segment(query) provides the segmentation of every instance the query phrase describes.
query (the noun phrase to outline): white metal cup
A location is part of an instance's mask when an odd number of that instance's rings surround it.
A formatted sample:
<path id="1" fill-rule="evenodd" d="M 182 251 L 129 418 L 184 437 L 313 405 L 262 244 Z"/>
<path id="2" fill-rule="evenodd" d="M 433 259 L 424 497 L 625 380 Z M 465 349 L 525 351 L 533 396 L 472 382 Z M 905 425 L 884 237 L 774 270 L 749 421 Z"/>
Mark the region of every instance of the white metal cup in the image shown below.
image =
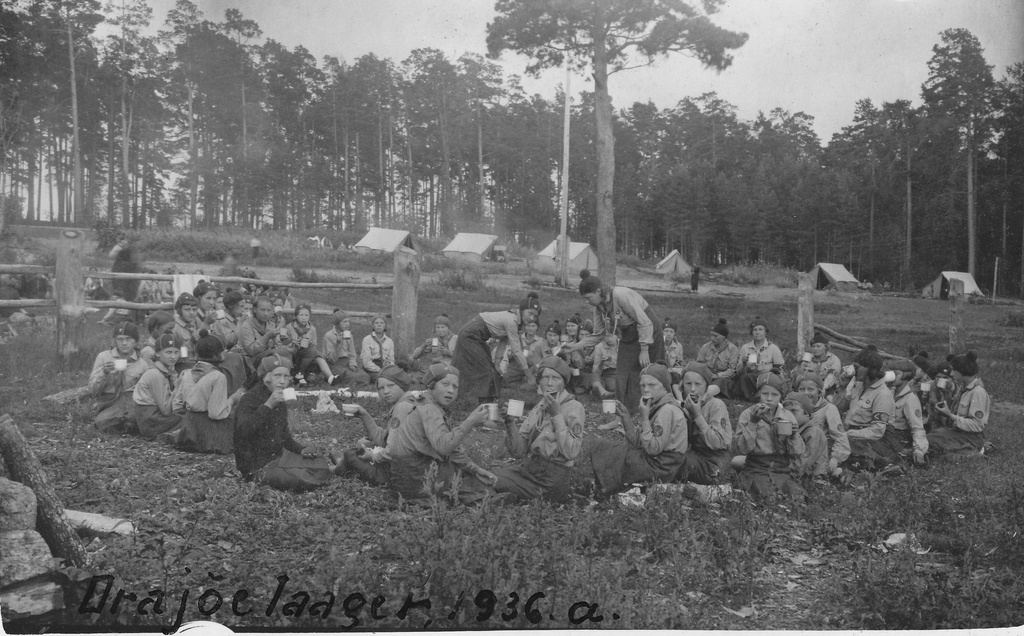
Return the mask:
<path id="1" fill-rule="evenodd" d="M 705 396 L 709 398 L 717 396 L 721 392 L 721 388 L 717 385 L 713 384 L 706 389 Z"/>
<path id="2" fill-rule="evenodd" d="M 511 417 L 521 417 L 523 414 L 525 405 L 523 401 L 515 399 L 509 399 L 507 405 L 507 415 Z"/>
<path id="3" fill-rule="evenodd" d="M 118 358 L 113 360 L 115 370 L 119 371 L 123 371 L 127 369 L 128 359 Z"/>
<path id="4" fill-rule="evenodd" d="M 949 387 L 950 381 L 946 378 L 940 378 L 935 382 L 938 389 L 944 390 Z"/>
<path id="5" fill-rule="evenodd" d="M 896 376 L 895 372 L 890 370 L 885 372 L 883 379 L 886 384 L 890 384 L 896 381 Z"/>
<path id="6" fill-rule="evenodd" d="M 289 387 L 282 390 L 283 397 L 286 402 L 293 402 L 297 400 L 297 394 L 294 388 Z"/>
<path id="7" fill-rule="evenodd" d="M 571 371 L 571 375 L 574 376 L 579 376 L 580 374 L 580 370 L 576 368 L 572 368 Z"/>
<path id="8" fill-rule="evenodd" d="M 792 435 L 793 429 L 792 422 L 784 418 L 780 418 L 776 423 L 778 434 L 783 437 L 787 437 Z"/>
<path id="9" fill-rule="evenodd" d="M 802 354 L 801 360 L 804 362 L 812 362 L 814 358 L 813 354 L 809 352 L 806 352 Z"/>
<path id="10" fill-rule="evenodd" d="M 345 416 L 353 416 L 358 413 L 359 408 L 358 404 L 347 403 L 342 405 L 342 409 Z"/>
<path id="11" fill-rule="evenodd" d="M 932 387 L 932 382 L 930 381 L 925 381 L 920 383 L 920 389 L 922 392 L 929 393 Z"/>
<path id="12" fill-rule="evenodd" d="M 216 314 L 218 319 L 224 319 L 226 316 L 226 311 L 222 309 L 217 309 Z"/>
<path id="13" fill-rule="evenodd" d="M 342 336 L 345 339 L 350 339 L 352 338 L 352 334 L 350 330 L 347 330 L 343 331 Z"/>
<path id="14" fill-rule="evenodd" d="M 855 369 L 853 365 L 848 365 L 842 369 L 845 376 L 852 377 L 855 373 Z"/>
<path id="15" fill-rule="evenodd" d="M 602 414 L 615 414 L 617 405 L 615 400 L 607 399 L 602 400 Z"/>
<path id="16" fill-rule="evenodd" d="M 487 407 L 488 419 L 493 421 L 498 420 L 500 416 L 499 412 L 499 408 L 498 404 L 494 403 L 490 403 L 486 405 Z"/>
<path id="17" fill-rule="evenodd" d="M 181 357 L 186 359 L 189 355 L 189 348 L 186 346 L 182 346 L 180 350 Z"/>
<path id="18" fill-rule="evenodd" d="M 438 347 L 440 346 L 440 342 L 438 338 L 433 338 L 432 342 L 432 346 L 434 347 Z"/>
<path id="19" fill-rule="evenodd" d="M 751 364 L 757 364 L 758 362 L 758 355 L 755 353 L 751 353 L 748 357 L 748 363 Z"/>

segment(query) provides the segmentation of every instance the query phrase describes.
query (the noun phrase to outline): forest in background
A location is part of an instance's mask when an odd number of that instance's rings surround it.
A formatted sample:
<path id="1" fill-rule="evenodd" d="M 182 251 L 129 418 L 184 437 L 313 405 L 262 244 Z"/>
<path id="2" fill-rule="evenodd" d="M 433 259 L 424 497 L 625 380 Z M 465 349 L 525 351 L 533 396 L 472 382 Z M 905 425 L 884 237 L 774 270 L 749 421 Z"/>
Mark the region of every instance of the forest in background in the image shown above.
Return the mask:
<path id="1" fill-rule="evenodd" d="M 205 16 L 189 0 L 179 0 L 156 35 L 148 35 L 153 16 L 145 0 L 20 0 L 0 6 L 0 199 L 7 222 L 156 227 L 362 230 L 370 225 L 412 229 L 426 236 L 449 236 L 459 231 L 493 231 L 506 239 L 541 248 L 557 233 L 563 96 L 529 95 L 516 77 L 482 56 L 467 53 L 454 61 L 437 49 L 416 49 L 402 62 L 366 54 L 349 63 L 264 38 L 259 25 L 232 8 L 221 17 Z M 968 222 L 973 201 L 976 236 L 975 275 L 982 288 L 992 289 L 994 260 L 1000 258 L 999 294 L 1020 293 L 1024 272 L 1024 61 L 995 75 L 977 38 L 962 28 L 938 33 L 919 107 L 906 100 L 876 104 L 866 97 L 857 103 L 854 120 L 825 144 L 813 131 L 811 114 L 774 109 L 743 121 L 734 106 L 713 93 L 685 98 L 669 109 L 638 101 L 614 112 L 615 164 L 614 208 L 618 251 L 650 260 L 677 248 L 692 262 L 711 266 L 762 261 L 806 270 L 818 261 L 843 262 L 860 277 L 904 287 L 924 285 L 940 270 L 969 270 Z M 572 104 L 569 188 L 571 237 L 595 242 L 597 165 L 593 94 L 584 92 Z"/>

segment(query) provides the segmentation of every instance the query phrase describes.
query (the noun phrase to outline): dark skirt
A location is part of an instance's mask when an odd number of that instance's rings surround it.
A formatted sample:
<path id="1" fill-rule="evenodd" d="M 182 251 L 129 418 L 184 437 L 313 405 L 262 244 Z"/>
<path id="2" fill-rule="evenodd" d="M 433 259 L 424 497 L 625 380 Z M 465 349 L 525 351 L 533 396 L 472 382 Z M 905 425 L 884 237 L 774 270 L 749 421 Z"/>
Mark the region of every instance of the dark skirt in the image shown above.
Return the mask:
<path id="1" fill-rule="evenodd" d="M 875 440 L 872 444 L 872 448 L 874 452 L 888 463 L 892 463 L 900 460 L 904 458 L 903 453 L 912 448 L 912 434 L 910 429 L 899 430 L 890 424 L 886 426 L 886 430 L 884 435 L 880 440 Z"/>
<path id="2" fill-rule="evenodd" d="M 500 373 L 493 363 L 490 348 L 487 343 L 491 336 L 490 332 L 483 319 L 478 314 L 464 326 L 458 336 L 452 364 L 460 373 L 460 397 L 493 399 L 499 395 L 502 384 Z"/>
<path id="3" fill-rule="evenodd" d="M 790 461 L 788 457 L 781 455 L 747 455 L 744 466 L 739 472 L 737 480 L 738 487 L 756 496 L 765 496 L 784 495 L 796 498 L 803 498 L 807 496 L 806 491 L 792 477 L 790 473 Z"/>
<path id="4" fill-rule="evenodd" d="M 703 449 L 699 450 L 692 447 L 685 454 L 685 461 L 680 470 L 680 480 L 703 485 L 720 485 L 723 473 L 731 458 L 729 451 L 712 451 Z"/>
<path id="5" fill-rule="evenodd" d="M 279 490 L 301 492 L 312 490 L 321 486 L 332 478 L 334 474 L 328 461 L 324 457 L 306 458 L 285 449 L 280 457 L 273 460 L 254 473 L 252 477 L 253 481 L 266 485 Z"/>
<path id="6" fill-rule="evenodd" d="M 984 447 L 985 440 L 983 432 L 969 432 L 949 427 L 937 428 L 927 435 L 929 446 L 929 452 L 941 453 L 978 452 Z"/>
<path id="7" fill-rule="evenodd" d="M 253 375 L 255 371 L 244 356 L 235 352 L 226 352 L 222 361 L 217 365 L 218 369 L 224 373 L 228 383 L 227 394 L 230 396 L 245 385 L 249 377 Z"/>
<path id="8" fill-rule="evenodd" d="M 234 417 L 230 416 L 222 420 L 212 420 L 206 412 L 200 412 L 186 411 L 181 421 L 181 426 L 176 430 L 166 434 L 165 439 L 181 450 L 202 453 L 233 454 L 233 439 Z"/>
<path id="9" fill-rule="evenodd" d="M 498 478 L 498 483 L 494 488 L 499 493 L 510 493 L 514 501 L 522 501 L 531 499 L 542 498 L 561 504 L 567 500 L 572 469 L 535 455 L 528 455 L 521 464 L 491 470 Z"/>
<path id="10" fill-rule="evenodd" d="M 350 387 L 357 386 L 364 386 L 370 384 L 370 375 L 359 367 L 354 371 L 347 365 L 347 359 L 344 361 L 339 361 L 333 364 L 329 364 L 332 373 L 339 378 L 336 382 L 341 385 Z"/>
<path id="11" fill-rule="evenodd" d="M 98 398 L 94 407 L 97 413 L 94 420 L 95 427 L 101 431 L 121 430 L 134 428 L 136 416 L 136 406 L 133 399 L 133 391 L 122 391 L 116 394 L 104 394 Z"/>
<path id="12" fill-rule="evenodd" d="M 345 475 L 350 473 L 365 482 L 375 486 L 387 486 L 390 481 L 390 462 L 385 462 L 372 463 L 359 457 L 359 453 L 361 449 L 357 448 L 349 449 L 344 452 L 344 457 Z"/>
<path id="13" fill-rule="evenodd" d="M 293 362 L 295 373 L 305 373 L 309 370 L 311 366 L 315 366 L 316 359 L 322 357 L 315 346 L 311 346 L 304 349 L 297 350 L 293 355 Z M 317 367 L 312 370 L 316 371 L 320 368 Z"/>
<path id="14" fill-rule="evenodd" d="M 631 414 L 636 414 L 641 394 L 639 383 L 641 369 L 639 361 L 640 346 L 637 326 L 634 324 L 620 329 L 620 342 L 618 352 L 616 372 L 616 398 L 624 404 Z M 653 324 L 654 330 L 653 336 L 654 342 L 650 344 L 648 350 L 649 358 L 652 363 L 665 360 L 664 339 L 662 335 L 661 322 L 649 305 L 645 313 Z"/>
<path id="15" fill-rule="evenodd" d="M 140 405 L 136 404 L 136 422 L 139 433 L 144 438 L 152 440 L 162 433 L 172 430 L 180 424 L 183 415 L 174 412 L 164 415 L 156 405 Z"/>
<path id="16" fill-rule="evenodd" d="M 472 505 L 480 502 L 486 497 L 495 495 L 496 491 L 487 485 L 474 475 L 462 470 L 450 461 L 439 461 L 427 456 L 417 455 L 391 459 L 390 487 L 407 500 L 420 500 L 429 498 L 430 494 L 435 494 L 439 498 L 450 499 L 453 483 L 457 474 L 461 479 L 457 495 L 459 502 Z M 435 468 L 432 493 L 426 491 L 426 478 L 433 465 Z"/>
<path id="17" fill-rule="evenodd" d="M 592 439 L 588 444 L 597 488 L 602 494 L 609 495 L 622 491 L 630 484 L 656 481 L 669 482 L 676 480 L 686 460 L 685 453 L 666 451 L 656 456 L 652 456 L 640 450 L 624 444 L 601 439 Z"/>

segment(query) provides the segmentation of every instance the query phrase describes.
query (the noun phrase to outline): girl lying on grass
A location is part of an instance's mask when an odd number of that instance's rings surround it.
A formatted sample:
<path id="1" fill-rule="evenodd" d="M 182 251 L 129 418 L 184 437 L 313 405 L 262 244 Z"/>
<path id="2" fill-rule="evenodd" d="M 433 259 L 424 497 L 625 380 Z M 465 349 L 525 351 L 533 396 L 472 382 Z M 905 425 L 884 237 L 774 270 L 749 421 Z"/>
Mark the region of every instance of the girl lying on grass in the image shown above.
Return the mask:
<path id="1" fill-rule="evenodd" d="M 688 433 L 686 416 L 673 396 L 669 369 L 662 364 L 656 363 L 646 367 L 640 374 L 641 399 L 638 408 L 639 427 L 635 424 L 625 405 L 617 401 L 617 414 L 625 432 L 626 444 L 595 438 L 588 442 L 595 479 L 595 491 L 598 496 L 607 496 L 621 491 L 630 484 L 640 482 L 666 482 L 674 480 L 685 465 L 688 446 Z"/>
<path id="2" fill-rule="evenodd" d="M 386 458 L 373 458 L 372 448 L 386 447 L 389 433 L 400 426 L 408 418 L 416 403 L 416 395 L 410 392 L 414 379 L 403 369 L 396 365 L 388 365 L 381 370 L 377 382 L 378 393 L 380 400 L 391 407 L 387 420 L 383 426 L 377 424 L 363 406 L 359 405 L 356 417 L 360 418 L 367 434 L 366 438 L 362 439 L 357 447 L 345 451 L 341 457 L 336 459 L 336 474 L 352 473 L 361 480 L 376 486 L 387 486 L 390 480 L 390 464 Z"/>
<path id="3" fill-rule="evenodd" d="M 459 482 L 457 497 L 463 504 L 476 503 L 495 493 L 493 488 L 498 478 L 489 471 L 478 466 L 459 447 L 460 442 L 475 428 L 487 423 L 488 406 L 480 404 L 460 425 L 449 421 L 448 409 L 458 396 L 460 375 L 458 369 L 439 363 L 430 366 L 424 373 L 423 381 L 428 390 L 417 398 L 414 408 L 406 420 L 388 434 L 386 451 L 391 461 L 390 487 L 407 500 L 423 499 L 433 494 L 442 497 L 448 497 L 455 481 Z M 426 474 L 432 475 L 433 493 L 426 492 Z"/>
<path id="4" fill-rule="evenodd" d="M 783 380 L 777 375 L 766 371 L 758 377 L 757 384 L 759 402 L 743 411 L 739 417 L 733 439 L 733 452 L 737 455 L 732 462 L 732 466 L 738 473 L 738 486 L 754 495 L 763 496 L 782 494 L 799 498 L 806 498 L 806 491 L 791 477 L 791 460 L 804 454 L 804 443 L 793 415 L 780 404 Z"/>
<path id="5" fill-rule="evenodd" d="M 95 398 L 94 408 L 96 413 L 94 423 L 97 429 L 103 431 L 134 425 L 135 409 L 133 399 L 133 391 L 139 379 L 147 369 L 149 365 L 136 350 L 139 335 L 137 326 L 133 322 L 127 321 L 116 324 L 113 331 L 114 345 L 112 349 L 101 351 L 96 357 L 90 376 L 88 385 L 91 393 Z"/>
<path id="6" fill-rule="evenodd" d="M 956 356 L 949 361 L 953 378 L 960 390 L 959 397 L 956 402 L 955 411 L 950 409 L 950 403 L 942 402 L 935 405 L 935 410 L 945 418 L 944 425 L 932 431 L 927 437 L 927 442 L 934 453 L 975 453 L 983 451 L 985 447 L 984 431 L 989 417 L 991 405 L 989 396 L 980 378 L 976 352 L 972 350 L 965 354 Z"/>
<path id="7" fill-rule="evenodd" d="M 317 488 L 333 478 L 335 468 L 327 458 L 317 456 L 315 447 L 302 445 L 291 436 L 288 423 L 288 405 L 284 391 L 292 383 L 291 361 L 283 356 L 271 354 L 262 359 L 257 374 L 260 380 L 240 399 L 234 430 L 234 454 L 237 468 L 246 481 L 253 481 L 281 490 L 302 492 Z"/>
<path id="8" fill-rule="evenodd" d="M 136 406 L 136 422 L 140 435 L 147 439 L 154 439 L 159 435 L 175 428 L 181 423 L 182 415 L 173 411 L 173 395 L 178 379 L 174 371 L 175 364 L 180 356 L 180 343 L 172 334 L 164 333 L 157 338 L 154 347 L 156 351 L 152 366 L 144 372 L 137 384 L 133 393 L 133 399 Z"/>
<path id="9" fill-rule="evenodd" d="M 565 502 L 568 496 L 572 468 L 581 451 L 585 409 L 565 388 L 572 372 L 564 360 L 555 356 L 548 356 L 541 361 L 537 368 L 542 399 L 524 418 L 507 416 L 507 405 L 503 406 L 503 415 L 506 431 L 506 445 L 512 456 L 523 461 L 516 465 L 493 470 L 498 480 L 494 489 L 499 493 L 509 493 L 513 501 L 543 498 L 560 503 Z"/>

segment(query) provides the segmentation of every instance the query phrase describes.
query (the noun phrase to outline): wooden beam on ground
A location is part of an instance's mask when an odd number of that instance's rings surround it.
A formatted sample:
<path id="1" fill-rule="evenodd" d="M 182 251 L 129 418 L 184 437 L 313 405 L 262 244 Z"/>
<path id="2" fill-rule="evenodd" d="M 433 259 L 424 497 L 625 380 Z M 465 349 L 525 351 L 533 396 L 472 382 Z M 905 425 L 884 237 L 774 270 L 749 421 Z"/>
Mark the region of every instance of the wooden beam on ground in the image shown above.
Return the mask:
<path id="1" fill-rule="evenodd" d="M 949 352 L 954 355 L 960 355 L 967 351 L 966 340 L 966 333 L 964 327 L 964 303 L 965 297 L 963 280 L 951 278 L 948 295 L 950 306 L 949 341 Z"/>
<path id="2" fill-rule="evenodd" d="M 814 311 L 813 302 L 814 280 L 808 273 L 800 273 L 798 287 L 798 315 L 797 338 L 797 354 L 798 358 L 805 352 L 810 350 L 810 343 L 814 333 Z"/>
<path id="3" fill-rule="evenodd" d="M 842 334 L 836 331 L 821 325 L 815 324 L 814 326 L 814 330 L 819 331 L 832 338 L 846 343 L 852 346 L 863 348 L 867 347 L 867 343 L 847 335 Z"/>
<path id="4" fill-rule="evenodd" d="M 57 255 L 54 290 L 57 307 L 57 345 L 58 355 L 66 367 L 72 357 L 79 349 L 79 345 L 84 342 L 85 309 L 84 292 L 81 275 L 83 271 L 81 258 L 83 246 L 83 233 L 75 230 L 64 230 L 61 234 Z"/>
<path id="5" fill-rule="evenodd" d="M 865 347 L 857 347 L 841 342 L 833 342 L 830 344 L 831 348 L 846 352 L 857 353 Z M 884 359 L 899 360 L 904 360 L 908 358 L 894 355 L 883 351 L 878 351 L 879 355 Z"/>
<path id="6" fill-rule="evenodd" d="M 114 518 L 99 514 L 67 509 L 65 512 L 71 525 L 78 531 L 94 535 L 104 535 L 115 534 L 127 536 L 133 534 L 136 530 L 134 524 L 129 520 Z"/>
<path id="7" fill-rule="evenodd" d="M 392 296 L 392 332 L 395 343 L 395 358 L 405 358 L 410 356 L 415 346 L 418 303 L 418 288 L 420 280 L 420 258 L 416 250 L 401 246 L 394 252 L 394 290 Z"/>
<path id="8" fill-rule="evenodd" d="M 62 557 L 75 567 L 84 568 L 88 563 L 88 556 L 82 543 L 68 520 L 62 504 L 48 480 L 39 461 L 9 415 L 5 414 L 0 417 L 0 453 L 12 479 L 18 481 L 32 489 L 37 498 L 37 521 L 36 528 L 46 541 L 55 556 Z"/>
<path id="9" fill-rule="evenodd" d="M 0 300 L 0 308 L 15 308 L 19 309 L 24 308 L 53 307 L 57 305 L 55 299 L 20 299 L 18 300 Z"/>
<path id="10" fill-rule="evenodd" d="M 43 400 L 52 402 L 58 404 L 65 404 L 79 400 L 84 397 L 89 395 L 90 391 L 87 385 L 82 387 L 77 387 L 44 397 Z"/>

